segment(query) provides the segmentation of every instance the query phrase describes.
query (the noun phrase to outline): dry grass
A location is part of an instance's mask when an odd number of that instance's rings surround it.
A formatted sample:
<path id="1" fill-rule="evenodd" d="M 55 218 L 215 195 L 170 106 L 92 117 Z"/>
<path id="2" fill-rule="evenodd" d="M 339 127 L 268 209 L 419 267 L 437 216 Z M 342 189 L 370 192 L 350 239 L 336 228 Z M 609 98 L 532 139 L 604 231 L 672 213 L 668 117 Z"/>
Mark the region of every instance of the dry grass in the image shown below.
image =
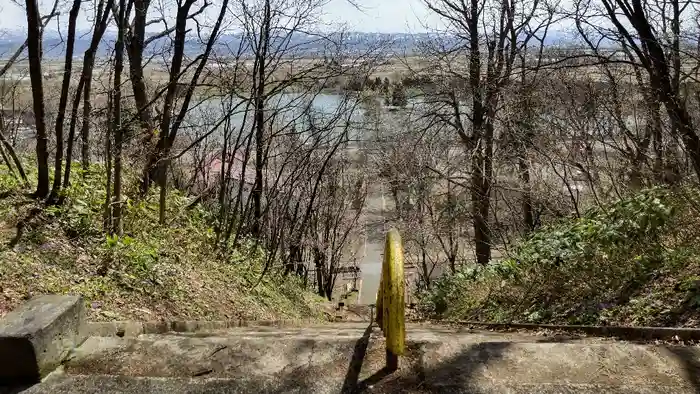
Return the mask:
<path id="1" fill-rule="evenodd" d="M 173 193 L 169 199 L 168 226 L 157 226 L 157 196 L 151 196 L 139 202 L 131 201 L 126 213 L 124 237 L 119 241 L 107 239 L 101 232 L 101 207 L 104 196 L 101 172 L 91 172 L 81 183 L 78 171 L 64 206 L 42 209 L 28 221 L 28 213 L 39 207 L 36 202 L 23 195 L 16 182 L 7 173 L 5 168 L 0 168 L 0 188 L 2 192 L 11 191 L 11 195 L 0 200 L 0 314 L 4 314 L 34 295 L 50 293 L 82 295 L 85 299 L 90 320 L 217 320 L 238 319 L 257 320 L 318 318 L 322 315 L 319 298 L 302 288 L 295 278 L 284 278 L 274 270 L 258 285 L 253 287 L 262 272 L 263 251 L 251 244 L 235 250 L 224 262 L 212 248 L 212 232 L 201 211 L 186 210 L 187 198 Z M 24 221 L 23 232 L 15 246 L 8 246 L 17 233 L 18 224 Z"/>

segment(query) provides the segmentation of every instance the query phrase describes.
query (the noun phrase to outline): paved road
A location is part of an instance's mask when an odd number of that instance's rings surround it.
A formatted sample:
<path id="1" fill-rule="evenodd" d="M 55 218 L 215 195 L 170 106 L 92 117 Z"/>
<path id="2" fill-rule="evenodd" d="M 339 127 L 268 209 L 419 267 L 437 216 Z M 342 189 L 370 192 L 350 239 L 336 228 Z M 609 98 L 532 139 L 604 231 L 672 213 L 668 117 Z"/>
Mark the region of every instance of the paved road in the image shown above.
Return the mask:
<path id="1" fill-rule="evenodd" d="M 368 195 L 366 199 L 365 211 L 362 217 L 362 222 L 365 229 L 360 266 L 362 273 L 362 285 L 360 295 L 359 303 L 364 304 L 375 303 L 377 291 L 379 284 L 384 246 L 384 237 L 389 227 L 387 223 L 386 215 L 389 210 L 393 208 L 390 200 L 385 196 L 384 187 L 380 181 L 369 185 Z"/>

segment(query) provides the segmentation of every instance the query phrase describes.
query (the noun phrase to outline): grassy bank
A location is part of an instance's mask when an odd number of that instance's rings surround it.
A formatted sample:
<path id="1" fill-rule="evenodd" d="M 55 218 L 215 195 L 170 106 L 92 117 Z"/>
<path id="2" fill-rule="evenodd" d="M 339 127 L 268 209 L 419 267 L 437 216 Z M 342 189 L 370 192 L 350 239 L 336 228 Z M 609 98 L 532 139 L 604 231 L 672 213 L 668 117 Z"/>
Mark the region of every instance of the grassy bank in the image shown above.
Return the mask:
<path id="1" fill-rule="evenodd" d="M 66 192 L 66 202 L 60 206 L 43 207 L 25 195 L 28 190 L 9 174 L 5 166 L 0 166 L 0 257 L 0 314 L 5 313 L 33 295 L 49 293 L 82 294 L 85 298 L 91 320 L 227 319 L 284 319 L 320 317 L 319 299 L 302 288 L 296 279 L 271 272 L 255 287 L 261 274 L 264 252 L 251 243 L 243 246 L 223 260 L 212 247 L 214 234 L 204 210 L 200 208 L 186 208 L 191 199 L 173 192 L 168 197 L 167 226 L 158 226 L 158 196 L 153 194 L 142 200 L 130 199 L 125 208 L 124 236 L 118 239 L 105 236 L 102 230 L 105 177 L 102 168 L 94 167 L 83 174 L 79 168 L 73 178 L 73 184 Z M 136 196 L 136 190 L 126 190 L 127 196 Z M 136 185 L 135 179 L 130 179 L 127 184 Z"/>
<path id="2" fill-rule="evenodd" d="M 644 191 L 605 207 L 590 211 L 580 218 L 565 220 L 540 230 L 517 246 L 510 258 L 484 267 L 465 267 L 458 273 L 439 279 L 430 290 L 421 294 L 420 308 L 424 315 L 443 318 L 501 322 L 667 326 L 698 326 L 700 322 L 700 192 L 697 188 L 657 189 Z"/>

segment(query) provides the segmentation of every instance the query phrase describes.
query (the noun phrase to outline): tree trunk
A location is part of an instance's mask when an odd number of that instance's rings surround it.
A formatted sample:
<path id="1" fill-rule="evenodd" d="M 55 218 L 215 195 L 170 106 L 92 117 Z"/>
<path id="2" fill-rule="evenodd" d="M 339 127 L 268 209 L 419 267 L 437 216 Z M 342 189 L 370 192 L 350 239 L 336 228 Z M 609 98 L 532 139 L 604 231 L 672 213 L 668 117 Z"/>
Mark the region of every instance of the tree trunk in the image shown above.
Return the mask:
<path id="1" fill-rule="evenodd" d="M 425 245 L 421 245 L 421 266 L 423 271 L 425 290 L 430 290 L 431 286 L 431 281 L 430 274 L 431 276 L 431 271 L 428 266 L 427 255 L 425 248 Z"/>
<path id="2" fill-rule="evenodd" d="M 700 140 L 693 127 L 691 119 L 685 107 L 681 105 L 676 101 L 678 99 L 667 98 L 665 104 L 668 113 L 673 123 L 677 125 L 680 134 L 692 163 L 696 175 L 700 180 Z"/>
<path id="3" fill-rule="evenodd" d="M 92 106 L 91 105 L 91 97 L 92 73 L 94 65 L 94 55 L 92 52 L 89 58 L 85 57 L 86 65 L 86 72 L 90 73 L 85 76 L 85 82 L 83 100 L 83 115 L 81 131 L 81 165 L 84 172 L 89 168 L 90 162 L 90 122 Z"/>
<path id="4" fill-rule="evenodd" d="M 269 43 L 269 32 L 271 20 L 271 12 L 269 0 L 265 0 L 264 19 L 261 28 L 260 44 L 257 50 L 258 57 L 257 62 L 257 67 L 255 101 L 255 140 L 256 144 L 255 175 L 255 183 L 252 191 L 253 207 L 253 223 L 251 231 L 255 237 L 261 237 L 262 217 L 262 202 L 266 145 L 264 133 L 265 122 L 264 118 L 265 102 L 266 64 L 267 51 Z"/>
<path id="5" fill-rule="evenodd" d="M 450 269 L 453 274 L 457 272 L 456 263 L 456 254 L 452 254 L 452 252 L 448 257 L 448 261 L 450 268 Z"/>
<path id="6" fill-rule="evenodd" d="M 318 247 L 314 247 L 313 249 L 314 265 L 316 272 L 317 292 L 319 296 L 324 297 L 326 296 L 326 279 L 326 271 L 324 268 L 325 258 L 322 251 Z"/>
<path id="7" fill-rule="evenodd" d="M 664 163 L 663 144 L 663 138 L 660 114 L 659 103 L 656 101 L 653 103 L 646 104 L 651 107 L 649 110 L 651 112 L 648 121 L 653 123 L 651 135 L 652 135 L 652 145 L 654 153 L 653 171 L 656 178 L 660 182 L 663 178 Z"/>
<path id="8" fill-rule="evenodd" d="M 129 74 L 134 96 L 134 100 L 142 128 L 146 129 L 149 139 L 153 134 L 152 126 L 153 121 L 143 73 L 143 54 L 145 43 L 145 29 L 147 21 L 147 15 L 150 4 L 150 0 L 135 0 L 135 14 L 131 31 L 127 38 L 128 42 L 127 49 L 129 60 Z"/>
<path id="9" fill-rule="evenodd" d="M 187 30 L 187 22 L 189 11 L 195 0 L 186 0 L 177 8 L 174 47 L 169 76 L 169 82 L 163 106 L 163 111 L 157 152 L 155 156 L 157 159 L 157 168 L 160 192 L 159 224 L 165 224 L 165 202 L 167 190 L 167 172 L 169 161 L 169 152 L 171 141 L 170 129 L 176 95 L 177 85 L 182 68 Z"/>
<path id="10" fill-rule="evenodd" d="M 72 66 L 76 29 L 77 18 L 80 8 L 81 0 L 74 0 L 69 15 L 69 20 L 64 69 L 63 79 L 61 89 L 57 116 L 55 126 L 56 150 L 55 156 L 53 184 L 48 201 L 57 203 L 61 187 L 61 177 L 63 164 L 64 142 L 63 132 L 65 115 L 72 72 Z"/>
<path id="11" fill-rule="evenodd" d="M 483 152 L 474 151 L 472 165 L 474 167 L 472 171 L 472 206 L 475 249 L 476 258 L 478 264 L 487 265 L 490 259 L 490 237 L 487 219 L 488 217 L 488 189 L 487 182 L 484 175 L 484 164 Z"/>
<path id="12" fill-rule="evenodd" d="M 0 155 L 7 166 L 9 171 L 13 178 L 17 179 L 17 175 L 13 166 L 3 146 L 0 146 Z"/>
<path id="13" fill-rule="evenodd" d="M 128 37 L 128 43 L 127 50 L 129 58 L 130 79 L 134 96 L 134 100 L 142 128 L 146 129 L 146 134 L 145 143 L 151 146 L 154 133 L 154 120 L 152 116 L 151 104 L 148 97 L 143 71 L 143 53 L 145 46 L 145 29 L 147 22 L 147 15 L 150 4 L 150 0 L 136 0 L 136 7 L 134 21 Z M 152 150 L 147 160 L 147 164 L 143 172 L 141 184 L 141 192 L 145 195 L 148 191 L 152 182 L 158 179 L 159 170 L 159 159 L 161 140 L 163 133 L 167 134 L 167 129 L 165 130 L 159 130 L 160 136 L 155 150 Z"/>
<path id="14" fill-rule="evenodd" d="M 113 122 L 109 121 L 108 124 L 108 129 L 105 138 L 105 151 L 106 161 L 105 165 L 106 175 L 106 194 L 104 206 L 103 228 L 106 233 L 111 234 L 113 228 L 112 223 L 113 223 L 112 204 L 112 144 Z M 112 96 L 110 93 L 108 100 L 107 113 L 109 114 L 113 113 Z"/>
<path id="15" fill-rule="evenodd" d="M 472 140 L 476 142 L 475 149 L 471 152 L 472 158 L 471 192 L 476 262 L 485 266 L 490 259 L 490 236 L 488 226 L 489 194 L 490 182 L 486 179 L 487 171 L 487 149 L 484 145 L 486 134 L 486 111 L 484 107 L 481 77 L 482 73 L 479 31 L 479 21 L 480 5 L 478 0 L 471 0 L 470 4 L 469 33 L 470 56 L 469 71 L 470 86 L 472 97 Z"/>
<path id="16" fill-rule="evenodd" d="M 195 0 L 187 0 L 178 10 L 174 56 L 172 64 L 171 77 L 164 107 L 164 120 L 163 135 L 166 139 L 161 161 L 162 165 L 160 183 L 160 223 L 164 225 L 166 200 L 167 172 L 171 160 L 170 155 L 170 150 L 175 141 L 179 129 L 185 118 L 197 84 L 212 51 L 228 6 L 228 0 L 222 1 L 216 23 L 210 33 L 204 53 L 198 57 L 199 63 L 187 87 L 179 112 L 170 126 L 170 111 L 174 110 L 173 99 L 178 88 L 177 84 L 184 55 L 187 21 L 190 17 L 189 10 Z M 166 108 L 170 109 L 166 115 Z M 177 69 L 177 73 L 172 72 Z"/>
<path id="17" fill-rule="evenodd" d="M 114 152 L 114 170 L 113 223 L 112 234 L 122 235 L 122 225 L 121 221 L 122 213 L 122 197 L 121 193 L 122 185 L 122 160 L 123 128 L 121 115 L 121 75 L 123 71 L 124 49 L 124 36 L 126 28 L 126 7 L 125 0 L 120 0 L 118 22 L 118 35 L 115 47 L 115 61 L 113 95 L 113 112 Z"/>
<path id="18" fill-rule="evenodd" d="M 625 15 L 640 37 L 632 37 L 622 25 L 618 19 L 618 15 L 613 5 L 608 2 L 603 3 L 610 17 L 618 29 L 642 61 L 646 70 L 649 74 L 652 88 L 665 106 L 673 128 L 682 137 L 687 153 L 691 160 L 695 174 L 700 180 L 700 139 L 693 127 L 692 120 L 686 107 L 680 99 L 679 92 L 674 86 L 678 77 L 671 75 L 672 68 L 661 44 L 644 11 L 645 7 L 640 0 L 631 0 L 631 12 Z M 640 49 L 637 43 L 643 44 L 644 51 Z M 675 55 L 672 55 L 675 67 Z M 677 30 L 674 25 L 673 30 Z"/>
<path id="19" fill-rule="evenodd" d="M 484 132 L 482 141 L 473 152 L 472 167 L 472 196 L 474 228 L 475 251 L 477 263 L 485 265 L 490 261 L 491 255 L 491 236 L 489 224 L 490 196 L 492 173 L 493 147 L 493 124 L 491 123 L 493 118 L 490 115 L 483 128 Z"/>
<path id="20" fill-rule="evenodd" d="M 104 0 L 100 0 L 97 10 L 96 17 L 96 23 L 90 46 L 84 53 L 83 65 L 81 74 L 76 91 L 72 106 L 66 157 L 66 165 L 63 183 L 64 188 L 68 187 L 70 180 L 73 153 L 74 147 L 76 126 L 79 107 L 82 94 L 83 102 L 83 112 L 81 133 L 82 147 L 81 151 L 82 155 L 82 162 L 83 170 L 87 170 L 90 161 L 89 152 L 89 138 L 91 111 L 91 83 L 95 60 L 95 55 L 101 40 L 107 27 L 114 0 L 107 0 L 105 5 Z"/>
<path id="21" fill-rule="evenodd" d="M 33 105 L 36 127 L 36 147 L 38 178 L 37 181 L 37 188 L 33 195 L 36 198 L 42 199 L 48 196 L 49 190 L 48 140 L 46 130 L 43 85 L 43 77 L 41 63 L 42 56 L 40 18 L 37 2 L 36 0 L 26 0 L 26 17 L 27 15 L 29 68 L 32 91 Z"/>
<path id="22" fill-rule="evenodd" d="M 535 229 L 535 225 L 533 211 L 532 195 L 531 188 L 529 163 L 524 155 L 523 151 L 518 159 L 519 171 L 523 189 L 522 201 L 523 217 L 523 221 L 527 232 L 529 232 Z"/>
<path id="23" fill-rule="evenodd" d="M 12 159 L 13 162 L 18 171 L 23 182 L 26 184 L 28 183 L 27 177 L 22 164 L 17 155 L 14 149 L 7 139 L 5 135 L 5 131 L 4 118 L 0 113 L 0 142 Z"/>
<path id="24" fill-rule="evenodd" d="M 253 207 L 253 222 L 251 230 L 252 235 L 259 238 L 263 235 L 261 234 L 262 220 L 262 205 L 264 166 L 264 154 L 265 150 L 264 135 L 264 104 L 262 99 L 256 99 L 256 127 L 255 138 L 256 142 L 255 161 L 255 177 L 254 186 L 252 191 Z"/>

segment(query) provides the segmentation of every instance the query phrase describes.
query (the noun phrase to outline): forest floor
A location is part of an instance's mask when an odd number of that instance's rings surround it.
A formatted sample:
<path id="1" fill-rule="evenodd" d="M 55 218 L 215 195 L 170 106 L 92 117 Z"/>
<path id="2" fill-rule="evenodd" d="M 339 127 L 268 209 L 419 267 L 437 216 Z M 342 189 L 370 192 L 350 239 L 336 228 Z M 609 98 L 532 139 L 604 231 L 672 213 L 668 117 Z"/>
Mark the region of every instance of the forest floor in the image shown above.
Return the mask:
<path id="1" fill-rule="evenodd" d="M 103 230 L 105 173 L 98 165 L 85 172 L 77 168 L 63 204 L 46 206 L 29 197 L 32 188 L 24 186 L 4 166 L 0 166 L 0 316 L 6 313 L 34 295 L 45 294 L 80 294 L 85 298 L 89 320 L 219 320 L 324 319 L 321 299 L 305 289 L 297 278 L 284 276 L 272 269 L 263 276 L 264 251 L 252 242 L 247 242 L 223 255 L 214 248 L 215 235 L 206 211 L 197 206 L 187 207 L 192 199 L 174 192 L 168 196 L 167 225 L 158 225 L 158 197 L 154 193 L 138 199 L 136 190 L 125 190 L 126 198 L 122 237 L 109 237 Z M 136 179 L 129 179 L 126 184 L 137 185 Z M 27 168 L 31 180 L 35 169 Z"/>

